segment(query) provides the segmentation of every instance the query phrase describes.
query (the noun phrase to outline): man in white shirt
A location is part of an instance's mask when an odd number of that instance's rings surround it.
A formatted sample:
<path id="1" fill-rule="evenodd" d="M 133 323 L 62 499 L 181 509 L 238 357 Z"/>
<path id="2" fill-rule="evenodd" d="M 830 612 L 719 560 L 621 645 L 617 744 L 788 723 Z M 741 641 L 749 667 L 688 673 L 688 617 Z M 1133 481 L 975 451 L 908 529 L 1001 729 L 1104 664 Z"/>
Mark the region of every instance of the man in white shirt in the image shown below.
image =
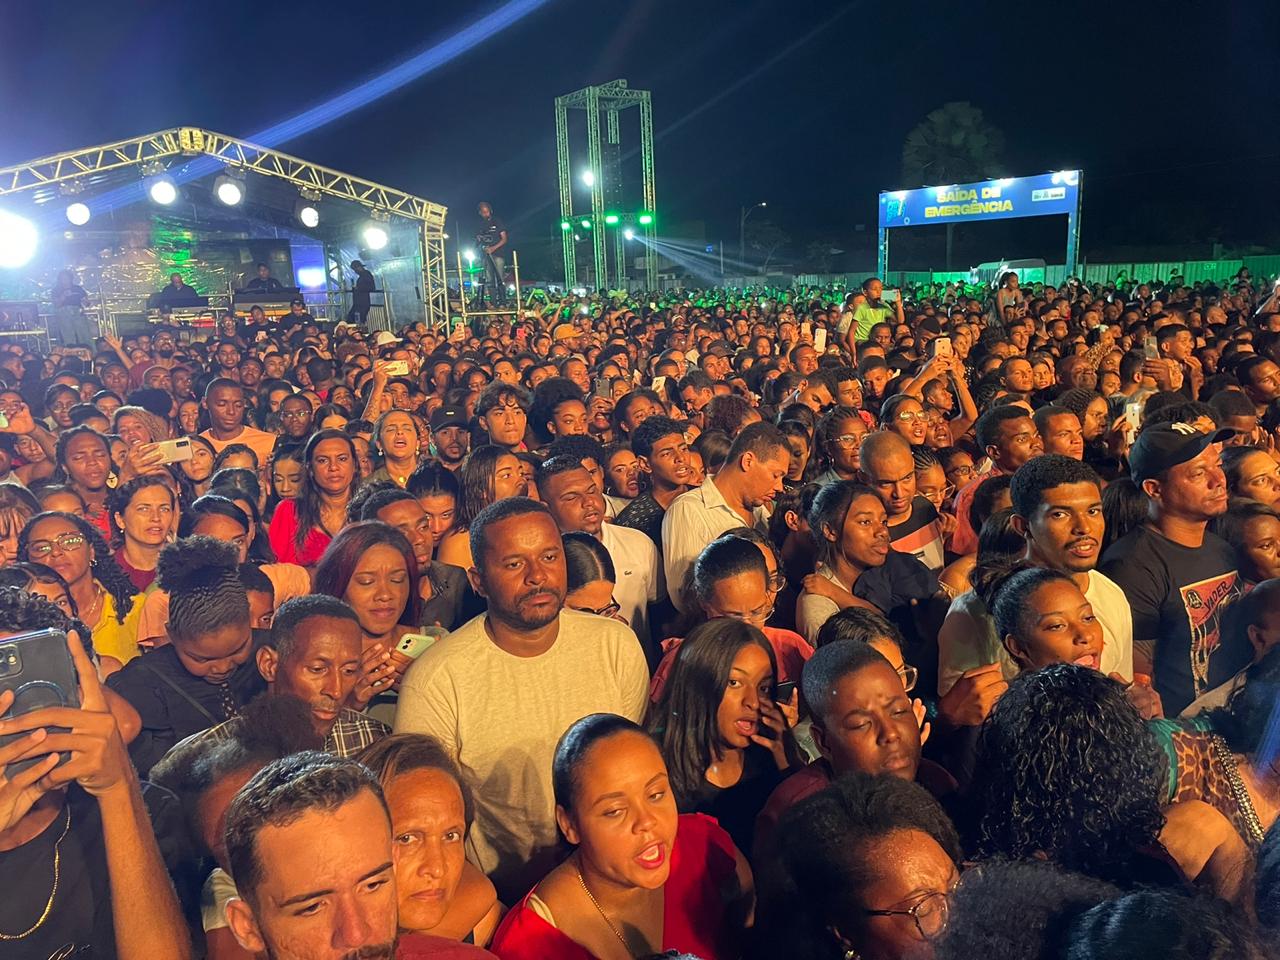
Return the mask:
<path id="1" fill-rule="evenodd" d="M 540 499 L 547 505 L 561 532 L 584 532 L 600 540 L 610 555 L 615 571 L 614 598 L 619 605 L 621 615 L 625 617 L 643 644 L 649 644 L 648 606 L 662 600 L 666 593 L 656 547 L 642 532 L 604 522 L 605 507 L 603 494 L 590 472 L 575 458 L 563 455 L 550 458 L 539 467 L 536 480 Z"/>
<path id="2" fill-rule="evenodd" d="M 676 498 L 663 517 L 662 537 L 666 583 L 676 608 L 684 610 L 683 588 L 688 571 L 703 548 L 722 533 L 739 526 L 765 527 L 769 516 L 768 506 L 783 489 L 783 482 L 790 465 L 790 450 L 782 433 L 772 424 L 761 422 L 749 425 L 741 431 L 731 447 L 724 465 L 715 477 Z"/>
<path id="3" fill-rule="evenodd" d="M 632 631 L 614 620 L 563 609 L 566 588 L 566 568 L 559 528 L 545 505 L 517 496 L 499 501 L 479 513 L 469 529 L 474 566 L 467 572 L 474 590 L 488 600 L 488 609 L 427 651 L 407 670 L 400 693 L 394 730 L 433 735 L 459 764 L 476 794 L 476 818 L 468 837 L 468 858 L 493 879 L 504 902 L 514 902 L 555 864 L 557 843 L 551 773 L 555 745 L 569 725 L 589 714 L 608 711 L 639 721 L 647 703 L 648 673 L 644 655 Z"/>

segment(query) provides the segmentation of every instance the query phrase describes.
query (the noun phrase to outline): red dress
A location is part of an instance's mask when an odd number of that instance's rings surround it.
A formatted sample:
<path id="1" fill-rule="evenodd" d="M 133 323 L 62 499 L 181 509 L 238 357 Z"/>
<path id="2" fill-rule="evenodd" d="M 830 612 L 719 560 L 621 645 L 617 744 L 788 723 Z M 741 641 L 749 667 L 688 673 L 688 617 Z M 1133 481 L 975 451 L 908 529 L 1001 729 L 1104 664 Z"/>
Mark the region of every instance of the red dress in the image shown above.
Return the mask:
<path id="1" fill-rule="evenodd" d="M 739 955 L 740 931 L 727 929 L 725 890 L 731 887 L 736 869 L 735 848 L 727 833 L 712 818 L 702 814 L 680 815 L 676 841 L 673 846 L 670 874 L 664 888 L 664 925 L 661 949 L 688 953 L 706 960 L 731 960 Z M 596 960 L 595 956 L 535 913 L 527 904 L 532 892 L 506 915 L 488 948 L 502 960 Z"/>
<path id="2" fill-rule="evenodd" d="M 295 500 L 287 499 L 281 501 L 276 508 L 268 530 L 268 539 L 279 562 L 309 567 L 315 566 L 333 538 L 321 529 L 312 529 L 305 539 L 301 551 L 295 546 L 298 523 Z"/>

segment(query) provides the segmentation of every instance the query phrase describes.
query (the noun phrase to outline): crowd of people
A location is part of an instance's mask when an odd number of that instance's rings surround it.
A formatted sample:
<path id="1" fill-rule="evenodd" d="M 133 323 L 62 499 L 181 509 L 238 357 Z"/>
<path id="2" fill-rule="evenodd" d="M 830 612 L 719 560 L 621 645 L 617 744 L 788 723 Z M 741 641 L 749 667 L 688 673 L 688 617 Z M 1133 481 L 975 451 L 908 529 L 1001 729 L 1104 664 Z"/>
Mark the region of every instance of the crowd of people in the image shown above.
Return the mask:
<path id="1" fill-rule="evenodd" d="M 226 316 L 210 336 L 165 326 L 44 355 L 0 344 L 0 958 L 340 960 L 438 957 L 956 960 L 1274 960 L 1280 920 L 1280 749 L 1280 308 L 1246 273 L 1219 283 L 1021 285 L 1012 272 L 981 300 L 962 288 L 726 290 L 566 298 L 467 327 L 371 331 L 294 312 L 276 322 Z M 24 706 L 35 643 L 53 630 L 79 678 L 60 705 Z"/>

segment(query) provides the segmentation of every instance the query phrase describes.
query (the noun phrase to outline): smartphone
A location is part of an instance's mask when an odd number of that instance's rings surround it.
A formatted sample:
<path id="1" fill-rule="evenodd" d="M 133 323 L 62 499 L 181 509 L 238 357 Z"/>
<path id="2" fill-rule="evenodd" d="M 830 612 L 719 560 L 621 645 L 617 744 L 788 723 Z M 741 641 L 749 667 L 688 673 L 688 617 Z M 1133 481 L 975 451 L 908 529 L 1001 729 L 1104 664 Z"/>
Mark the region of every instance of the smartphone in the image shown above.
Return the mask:
<path id="1" fill-rule="evenodd" d="M 934 339 L 935 349 L 935 355 L 949 357 L 953 355 L 953 351 L 952 342 L 950 337 L 938 337 Z"/>
<path id="2" fill-rule="evenodd" d="M 1129 443 L 1133 443 L 1140 427 L 1143 404 L 1142 400 L 1126 402 L 1124 410 L 1125 414 L 1127 439 Z"/>
<path id="3" fill-rule="evenodd" d="M 655 376 L 651 384 L 651 389 L 659 394 L 665 400 L 664 388 L 668 378 L 665 375 Z"/>
<path id="4" fill-rule="evenodd" d="M 802 337 L 807 337 L 812 338 L 812 323 L 809 321 L 802 321 L 800 325 L 800 333 Z"/>
<path id="5" fill-rule="evenodd" d="M 1148 334 L 1144 341 L 1143 347 L 1146 360 L 1156 360 L 1160 358 L 1156 337 L 1152 334 Z"/>
<path id="6" fill-rule="evenodd" d="M 433 628 L 432 632 L 416 633 L 404 635 L 396 646 L 396 651 L 411 659 L 416 659 L 433 646 L 442 637 L 443 633 L 437 634 Z"/>
<path id="7" fill-rule="evenodd" d="M 46 707 L 57 706 L 79 708 L 79 685 L 66 634 L 61 630 L 45 629 L 7 637 L 0 645 L 0 692 L 7 690 L 14 692 L 14 703 L 2 719 L 12 719 Z M 6 777 L 12 777 L 40 761 L 45 754 L 12 763 L 5 768 Z M 0 747 L 24 736 L 26 732 L 0 736 Z M 67 733 L 69 728 L 51 727 L 49 733 Z M 64 753 L 59 760 L 59 766 L 70 759 L 70 753 Z"/>
<path id="8" fill-rule="evenodd" d="M 594 396 L 610 400 L 612 399 L 612 390 L 611 385 L 608 379 L 602 376 L 597 378 L 594 387 L 593 392 Z"/>
<path id="9" fill-rule="evenodd" d="M 779 682 L 776 685 L 774 703 L 789 703 L 797 686 L 795 681 Z"/>
<path id="10" fill-rule="evenodd" d="M 401 377 L 409 375 L 409 365 L 407 360 L 391 360 L 386 363 L 385 369 L 388 375 L 392 377 Z"/>
<path id="11" fill-rule="evenodd" d="M 814 332 L 814 348 L 818 353 L 822 353 L 826 351 L 827 345 L 828 332 L 826 328 L 820 328 Z"/>
<path id="12" fill-rule="evenodd" d="M 898 300 L 900 295 L 900 291 L 893 289 L 883 289 L 881 299 L 882 301 L 893 302 Z"/>
<path id="13" fill-rule="evenodd" d="M 157 447 L 161 453 L 161 463 L 166 464 L 189 461 L 193 458 L 190 438 L 184 437 L 157 442 Z"/>

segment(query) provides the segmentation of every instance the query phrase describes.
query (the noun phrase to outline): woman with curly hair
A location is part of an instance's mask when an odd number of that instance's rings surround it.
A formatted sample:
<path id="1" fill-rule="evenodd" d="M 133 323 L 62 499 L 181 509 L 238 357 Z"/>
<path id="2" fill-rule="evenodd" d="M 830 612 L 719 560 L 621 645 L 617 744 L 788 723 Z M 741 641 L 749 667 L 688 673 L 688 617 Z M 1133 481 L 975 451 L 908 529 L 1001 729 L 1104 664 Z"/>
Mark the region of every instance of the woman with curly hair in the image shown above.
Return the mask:
<path id="1" fill-rule="evenodd" d="M 239 571 L 239 556 L 235 545 L 206 536 L 192 536 L 165 547 L 158 558 L 158 585 L 169 594 L 167 633 L 170 642 L 144 657 L 138 657 L 108 679 L 109 686 L 127 700 L 141 715 L 142 731 L 130 746 L 131 757 L 143 778 L 172 746 L 190 735 L 234 717 L 241 708 L 266 688 L 251 655 L 253 646 L 249 599 Z"/>
<path id="2" fill-rule="evenodd" d="M 170 478 L 157 476 L 142 476 L 129 481 L 113 490 L 108 501 L 113 527 L 114 560 L 140 593 L 150 586 L 156 575 L 156 566 L 161 548 L 168 542 L 176 521 L 177 505 Z"/>
<path id="3" fill-rule="evenodd" d="M 1206 803 L 1192 801 L 1161 810 L 1165 775 L 1157 741 L 1125 696 L 1124 687 L 1097 671 L 1072 664 L 1057 664 L 1014 677 L 984 724 L 978 742 L 973 794 L 980 814 L 978 848 L 982 856 L 1046 860 L 1068 869 L 1127 887 L 1142 884 L 1178 886 L 1203 874 L 1220 895 L 1234 895 L 1242 881 L 1245 848 L 1224 817 Z"/>
<path id="4" fill-rule="evenodd" d="M 840 957 L 868 960 L 922 960 L 933 956 L 932 943 L 947 930 L 950 897 L 959 880 L 960 847 L 956 830 L 936 800 L 920 785 L 897 777 L 851 773 L 787 810 L 779 821 L 770 859 L 755 866 L 761 895 L 749 956 L 760 959 L 784 956 L 792 960 L 833 960 Z"/>
<path id="5" fill-rule="evenodd" d="M 80 618 L 90 627 L 93 647 L 102 658 L 112 658 L 104 666 L 109 669 L 128 662 L 138 655 L 137 626 L 141 611 L 140 593 L 112 557 L 106 542 L 96 527 L 85 519 L 70 514 L 50 511 L 38 514 L 29 521 L 19 536 L 18 551 L 21 559 L 50 566 L 66 581 Z"/>

